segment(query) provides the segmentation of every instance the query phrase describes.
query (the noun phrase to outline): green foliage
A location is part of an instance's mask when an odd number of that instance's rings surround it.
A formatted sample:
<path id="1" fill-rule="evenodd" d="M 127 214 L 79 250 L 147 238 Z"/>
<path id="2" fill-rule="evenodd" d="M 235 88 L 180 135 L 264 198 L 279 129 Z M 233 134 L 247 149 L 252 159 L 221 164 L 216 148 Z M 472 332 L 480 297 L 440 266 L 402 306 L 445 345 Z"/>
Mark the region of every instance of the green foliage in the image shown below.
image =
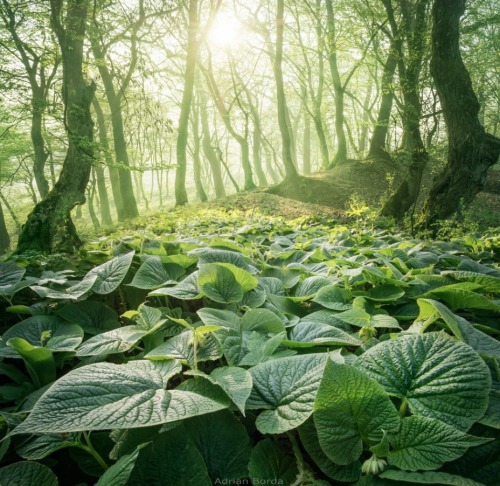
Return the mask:
<path id="1" fill-rule="evenodd" d="M 466 237 L 446 242 L 417 240 L 379 230 L 360 230 L 267 218 L 245 219 L 238 215 L 224 219 L 204 220 L 181 227 L 186 231 L 159 236 L 139 234 L 117 235 L 87 245 L 82 260 L 69 269 L 35 268 L 26 261 L 0 264 L 0 293 L 19 320 L 0 338 L 1 411 L 1 478 L 14 485 L 17 477 L 39 477 L 41 484 L 57 484 L 54 475 L 36 461 L 47 459 L 80 466 L 82 480 L 103 485 L 249 483 L 304 484 L 352 483 L 363 484 L 489 484 L 499 440 L 500 377 L 498 236 Z"/>

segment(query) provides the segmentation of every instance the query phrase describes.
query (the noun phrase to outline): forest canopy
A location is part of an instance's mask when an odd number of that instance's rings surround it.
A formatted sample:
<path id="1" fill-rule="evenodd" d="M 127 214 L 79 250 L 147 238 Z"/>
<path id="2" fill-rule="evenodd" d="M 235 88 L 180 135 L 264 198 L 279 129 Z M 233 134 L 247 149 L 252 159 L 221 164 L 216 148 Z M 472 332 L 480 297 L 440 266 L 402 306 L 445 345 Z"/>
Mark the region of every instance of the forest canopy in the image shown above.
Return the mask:
<path id="1" fill-rule="evenodd" d="M 378 208 L 381 214 L 402 222 L 409 214 L 416 215 L 417 227 L 436 230 L 440 221 L 464 210 L 484 187 L 489 168 L 498 161 L 499 141 L 498 1 L 445 2 L 425 0 L 364 0 L 242 1 L 57 0 L 43 1 L 2 0 L 0 11 L 0 83 L 3 95 L 0 107 L 0 230 L 2 251 L 17 244 L 17 251 L 74 249 L 81 244 L 75 226 L 92 225 L 96 229 L 165 207 L 227 196 L 235 192 L 263 188 L 275 194 L 323 204 L 345 211 L 354 196 Z"/>

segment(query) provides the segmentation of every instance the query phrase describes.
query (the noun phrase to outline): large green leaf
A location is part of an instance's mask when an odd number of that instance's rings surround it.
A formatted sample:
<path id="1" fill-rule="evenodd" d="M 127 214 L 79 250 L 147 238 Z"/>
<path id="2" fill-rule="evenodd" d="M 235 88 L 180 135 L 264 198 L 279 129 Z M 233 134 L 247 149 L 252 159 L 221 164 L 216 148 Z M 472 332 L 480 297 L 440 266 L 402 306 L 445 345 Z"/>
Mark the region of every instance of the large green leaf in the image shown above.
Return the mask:
<path id="1" fill-rule="evenodd" d="M 224 267 L 230 270 L 233 274 L 237 281 L 241 286 L 245 292 L 251 291 L 256 288 L 259 283 L 256 277 L 255 277 L 249 272 L 234 265 L 230 263 L 217 263 L 217 265 Z"/>
<path id="2" fill-rule="evenodd" d="M 383 284 L 374 287 L 367 292 L 365 297 L 371 300 L 378 302 L 391 302 L 395 301 L 404 296 L 405 292 L 401 287 L 395 285 Z"/>
<path id="3" fill-rule="evenodd" d="M 393 470 L 388 470 L 381 473 L 379 477 L 390 479 L 394 481 L 394 484 L 410 483 L 427 484 L 433 486 L 439 485 L 460 486 L 484 486 L 483 484 L 467 478 L 442 472 L 427 471 L 423 472 L 412 472 Z"/>
<path id="4" fill-rule="evenodd" d="M 214 369 L 210 375 L 208 375 L 200 371 L 195 370 L 185 373 L 192 375 L 201 376 L 208 380 L 212 383 L 221 387 L 228 396 L 238 408 L 243 415 L 245 415 L 245 404 L 251 392 L 253 383 L 251 374 L 245 369 L 237 367 L 227 367 L 223 366 Z"/>
<path id="5" fill-rule="evenodd" d="M 298 473 L 298 469 L 293 455 L 277 443 L 270 439 L 266 439 L 261 441 L 253 448 L 249 464 L 249 473 L 253 485 L 266 484 L 278 484 L 286 486 L 294 484 Z"/>
<path id="6" fill-rule="evenodd" d="M 289 339 L 283 343 L 291 348 L 312 347 L 317 345 L 332 346 L 360 346 L 363 342 L 354 335 L 343 330 L 327 324 L 322 324 L 315 322 L 301 321 L 290 330 Z"/>
<path id="7" fill-rule="evenodd" d="M 24 459 L 33 460 L 39 460 L 44 458 L 56 451 L 64 448 L 78 446 L 78 438 L 76 433 L 64 434 L 66 435 L 56 434 L 47 434 L 34 437 L 28 442 L 23 444 L 16 449 L 16 453 Z"/>
<path id="8" fill-rule="evenodd" d="M 90 274 L 90 271 L 81 281 L 73 285 L 62 290 L 57 290 L 42 286 L 34 285 L 29 287 L 41 297 L 44 298 L 60 300 L 76 300 L 88 293 L 97 281 L 97 273 Z"/>
<path id="9" fill-rule="evenodd" d="M 107 469 L 99 479 L 95 486 L 126 486 L 128 483 L 130 475 L 134 467 L 141 449 L 145 447 L 148 444 L 143 444 L 136 448 L 132 453 L 122 456 L 117 462 Z"/>
<path id="10" fill-rule="evenodd" d="M 351 301 L 352 299 L 350 291 L 334 285 L 323 286 L 312 300 L 326 308 L 339 311 L 349 310 L 352 306 Z"/>
<path id="11" fill-rule="evenodd" d="M 14 350 L 7 348 L 6 343 L 13 338 L 21 338 L 25 340 L 33 346 L 43 346 L 52 351 L 62 352 L 67 351 L 73 351 L 83 341 L 83 330 L 78 325 L 66 322 L 54 316 L 41 316 L 30 317 L 9 328 L 3 335 L 0 344 L 0 356 L 12 358 L 19 358 L 19 355 Z"/>
<path id="12" fill-rule="evenodd" d="M 56 365 L 53 353 L 47 348 L 34 346 L 23 338 L 13 338 L 7 341 L 7 345 L 14 350 L 21 356 L 25 363 L 34 385 L 39 388 L 49 384 L 56 379 Z"/>
<path id="13" fill-rule="evenodd" d="M 462 456 L 469 447 L 483 444 L 491 440 L 472 436 L 456 429 L 438 420 L 420 416 L 413 416 L 402 419 L 400 432 L 390 435 L 391 450 L 388 456 L 388 463 L 401 469 L 409 471 L 428 470 L 436 469 L 446 462 L 450 461 Z"/>
<path id="14" fill-rule="evenodd" d="M 7 295 L 11 294 L 13 290 L 15 290 L 16 286 L 22 279 L 27 269 L 18 266 L 12 262 L 0 262 L 0 295 Z"/>
<path id="15" fill-rule="evenodd" d="M 318 276 L 312 276 L 308 277 L 299 283 L 293 292 L 293 298 L 300 301 L 312 299 L 323 287 L 331 285 L 331 281 L 324 277 Z"/>
<path id="16" fill-rule="evenodd" d="M 256 364 L 269 358 L 279 346 L 285 336 L 285 329 L 283 324 L 279 317 L 273 312 L 267 309 L 251 309 L 245 313 L 243 317 L 237 321 L 232 318 L 225 324 L 232 327 L 220 330 L 216 333 L 217 337 L 223 344 L 224 354 L 229 365 L 234 366 L 240 365 L 251 366 Z M 275 336 L 270 337 L 271 333 Z"/>
<path id="17" fill-rule="evenodd" d="M 94 268 L 88 273 L 86 277 L 91 277 L 96 276 L 96 280 L 92 286 L 92 290 L 96 293 L 101 294 L 108 294 L 115 290 L 121 283 L 125 277 L 130 267 L 135 252 L 133 251 L 126 254 L 115 257 L 109 261 L 99 266 Z"/>
<path id="18" fill-rule="evenodd" d="M 266 362 L 250 369 L 253 381 L 253 390 L 247 402 L 247 409 L 265 409 L 258 417 L 256 423 L 258 430 L 262 433 L 271 433 L 275 434 L 282 433 L 297 427 L 306 420 L 312 413 L 314 400 L 323 372 L 325 362 L 329 356 L 325 354 L 311 354 L 305 355 L 288 357 Z"/>
<path id="19" fill-rule="evenodd" d="M 189 253 L 189 255 L 198 256 L 199 258 L 199 265 L 214 263 L 228 263 L 247 271 L 248 272 L 253 274 L 257 273 L 256 268 L 248 264 L 245 258 L 241 253 L 227 250 L 220 250 L 209 248 L 200 248 Z"/>
<path id="20" fill-rule="evenodd" d="M 97 334 L 103 332 L 112 330 L 120 327 L 117 313 L 112 309 L 101 303 L 96 301 L 87 300 L 80 302 L 68 304 L 57 310 L 57 315 L 66 320 L 79 325 L 86 334 Z"/>
<path id="21" fill-rule="evenodd" d="M 77 349 L 77 356 L 91 356 L 107 354 L 112 354 L 125 352 L 132 348 L 145 335 L 147 331 L 133 325 L 131 326 L 126 326 L 96 335 L 85 342 Z"/>
<path id="22" fill-rule="evenodd" d="M 453 310 L 462 309 L 474 309 L 494 311 L 500 311 L 500 306 L 491 300 L 484 296 L 475 292 L 467 290 L 454 288 L 450 288 L 447 286 L 430 291 L 420 297 L 442 300 Z"/>
<path id="23" fill-rule="evenodd" d="M 56 476 L 48 467 L 38 463 L 30 461 L 22 461 L 0 468 L 0 485 L 4 486 L 25 486 L 29 485 L 44 486 L 58 486 L 58 481 Z"/>
<path id="24" fill-rule="evenodd" d="M 482 273 L 475 272 L 469 271 L 458 271 L 451 270 L 442 272 L 442 274 L 453 278 L 459 280 L 464 280 L 470 282 L 479 284 L 484 292 L 500 293 L 500 278 L 493 276 L 486 275 Z"/>
<path id="25" fill-rule="evenodd" d="M 336 464 L 347 465 L 358 459 L 363 451 L 363 443 L 367 444 L 381 438 L 383 430 L 389 432 L 396 432 L 400 426 L 400 418 L 394 406 L 385 391 L 376 381 L 371 379 L 361 371 L 349 365 L 341 365 L 328 360 L 314 404 L 314 420 L 320 444 L 326 455 Z"/>
<path id="26" fill-rule="evenodd" d="M 172 287 L 167 287 L 154 290 L 147 295 L 152 296 L 170 296 L 182 300 L 189 300 L 200 299 L 203 295 L 200 291 L 197 281 L 198 281 L 198 272 L 194 272 L 186 277 L 186 278 L 176 285 Z"/>
<path id="27" fill-rule="evenodd" d="M 234 329 L 239 329 L 240 325 L 240 319 L 237 314 L 229 310 L 221 309 L 201 308 L 203 309 L 198 310 L 197 313 L 202 321 L 206 325 L 215 325 L 229 328 Z"/>
<path id="28" fill-rule="evenodd" d="M 145 358 L 156 361 L 159 360 L 178 359 L 189 364 L 190 366 L 194 366 L 194 357 L 193 336 L 192 332 L 188 330 L 169 339 L 145 355 Z M 213 335 L 208 335 L 204 343 L 197 348 L 196 361 L 200 362 L 219 359 L 223 353 L 221 345 Z"/>
<path id="29" fill-rule="evenodd" d="M 251 450 L 249 437 L 245 428 L 233 413 L 226 410 L 186 420 L 183 424 L 185 432 L 202 456 L 213 484 L 222 484 L 226 480 L 228 485 L 248 476 L 248 466 Z"/>
<path id="30" fill-rule="evenodd" d="M 12 432 L 16 434 L 23 433 L 47 433 L 130 428 L 147 426 L 174 421 L 226 408 L 230 402 L 223 392 L 218 393 L 212 388 L 200 385 L 196 391 L 178 389 L 169 391 L 165 389 L 169 379 L 181 370 L 180 362 L 172 360 L 159 362 L 143 361 L 132 361 L 124 365 L 105 363 L 92 364 L 74 370 L 58 380 L 37 402 L 28 418 Z"/>
<path id="31" fill-rule="evenodd" d="M 180 426 L 167 432 L 157 435 L 153 443 L 141 450 L 127 486 L 161 485 L 184 486 L 212 486 L 202 455 L 185 432 L 184 427 Z"/>
<path id="32" fill-rule="evenodd" d="M 455 341 L 443 333 L 431 333 L 422 335 L 406 335 L 394 340 L 383 342 L 371 348 L 357 359 L 355 365 L 383 386 L 387 393 L 407 402 L 412 413 L 438 419 L 450 425 L 465 431 L 485 413 L 491 384 L 490 372 L 484 362 L 474 350 L 464 343 Z"/>
<path id="33" fill-rule="evenodd" d="M 132 281 L 129 285 L 141 289 L 153 289 L 172 284 L 177 284 L 177 281 L 185 272 L 184 268 L 174 263 L 168 263 L 164 264 L 159 256 L 154 256 L 147 259 L 141 266 L 135 275 Z"/>
<path id="34" fill-rule="evenodd" d="M 321 447 L 319 441 L 312 416 L 298 428 L 300 439 L 303 446 L 308 454 L 321 470 L 325 474 L 330 478 L 339 482 L 352 482 L 358 480 L 361 474 L 361 464 L 358 460 L 346 465 L 340 465 L 336 464 L 330 460 Z"/>
<path id="35" fill-rule="evenodd" d="M 200 289 L 207 297 L 216 302 L 228 304 L 229 303 L 236 303 L 241 301 L 243 297 L 244 289 L 239 283 L 231 270 L 223 266 L 215 264 L 205 264 L 200 266 L 198 277 L 198 285 Z"/>
<path id="36" fill-rule="evenodd" d="M 241 320 L 241 328 L 246 331 L 252 331 L 276 333 L 284 332 L 285 328 L 280 318 L 273 312 L 267 309 L 251 309 L 244 314 Z"/>
<path id="37" fill-rule="evenodd" d="M 452 333 L 460 340 L 466 343 L 482 355 L 500 358 L 500 342 L 477 329 L 465 319 L 452 313 L 445 305 L 437 301 L 430 299 L 418 299 L 417 302 L 420 309 L 420 313 L 417 319 L 417 326 L 420 322 L 425 329 L 427 323 L 431 323 L 440 316 L 447 325 Z"/>

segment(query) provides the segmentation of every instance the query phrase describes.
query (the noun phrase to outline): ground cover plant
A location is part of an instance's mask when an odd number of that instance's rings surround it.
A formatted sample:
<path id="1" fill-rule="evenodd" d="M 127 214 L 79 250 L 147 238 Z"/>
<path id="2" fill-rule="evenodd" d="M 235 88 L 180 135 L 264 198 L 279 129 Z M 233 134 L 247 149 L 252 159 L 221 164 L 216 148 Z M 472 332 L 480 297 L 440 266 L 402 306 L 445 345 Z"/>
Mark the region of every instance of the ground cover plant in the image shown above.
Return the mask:
<path id="1" fill-rule="evenodd" d="M 294 220 L 221 212 L 201 220 L 179 223 L 151 219 L 148 229 L 106 236 L 87 244 L 80 259 L 17 257 L 17 261 L 0 263 L 0 296 L 5 306 L 0 344 L 1 405 L 0 484 L 174 485 L 249 484 L 313 485 L 341 484 L 376 485 L 433 484 L 495 486 L 500 468 L 500 323 L 500 270 L 498 266 L 499 237 L 494 233 L 442 241 L 422 240 L 357 223 L 351 227 L 308 218 Z"/>

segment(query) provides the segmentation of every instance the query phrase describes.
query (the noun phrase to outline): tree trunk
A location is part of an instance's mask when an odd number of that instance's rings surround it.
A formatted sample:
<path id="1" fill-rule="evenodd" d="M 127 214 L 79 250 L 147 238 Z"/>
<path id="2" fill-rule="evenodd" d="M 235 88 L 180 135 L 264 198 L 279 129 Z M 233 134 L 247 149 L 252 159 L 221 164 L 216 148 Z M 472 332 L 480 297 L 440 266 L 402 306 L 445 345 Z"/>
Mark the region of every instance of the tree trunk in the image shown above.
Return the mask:
<path id="1" fill-rule="evenodd" d="M 176 148 L 177 158 L 177 167 L 175 181 L 175 198 L 177 206 L 184 205 L 188 203 L 188 197 L 186 189 L 186 174 L 188 133 L 189 117 L 191 106 L 195 76 L 195 71 L 198 54 L 199 46 L 197 39 L 197 34 L 199 29 L 198 10 L 198 0 L 189 0 L 189 17 L 186 68 L 184 78 L 184 87 L 178 126 L 178 132 Z"/>
<path id="2" fill-rule="evenodd" d="M 332 167 L 343 163 L 347 160 L 347 142 L 344 130 L 344 87 L 341 80 L 338 68 L 335 21 L 332 0 L 326 0 L 328 39 L 328 46 L 329 56 L 328 56 L 335 96 L 335 124 L 337 143 L 337 150 L 334 158 L 331 164 Z"/>
<path id="3" fill-rule="evenodd" d="M 461 206 L 470 204 L 477 194 L 484 186 L 488 169 L 497 162 L 500 155 L 500 139 L 486 133 L 478 118 L 480 106 L 472 87 L 470 76 L 462 60 L 459 45 L 459 31 L 460 17 L 465 13 L 465 0 L 435 0 L 433 11 L 431 73 L 434 79 L 446 123 L 448 135 L 448 159 L 446 167 L 434 182 L 419 221 L 418 228 L 431 228 L 436 232 L 436 224 L 460 210 Z"/>
<path id="4" fill-rule="evenodd" d="M 3 204 L 7 210 L 10 216 L 14 223 L 16 230 L 16 234 L 20 233 L 22 227 L 17 216 L 8 201 L 2 193 L 0 191 L 0 200 Z"/>
<path id="5" fill-rule="evenodd" d="M 85 36 L 88 1 L 68 0 L 64 20 L 62 12 L 62 3 L 57 0 L 50 0 L 51 14 L 51 24 L 61 48 L 63 72 L 63 98 L 65 109 L 65 124 L 68 135 L 68 149 L 58 181 L 44 200 L 37 204 L 28 217 L 19 237 L 16 253 L 20 253 L 29 250 L 37 250 L 42 252 L 65 251 L 73 251 L 81 244 L 72 221 L 70 213 L 74 206 L 85 203 L 85 190 L 89 180 L 93 157 L 93 124 L 90 112 L 90 107 L 95 91 L 95 85 L 86 83 L 83 74 L 83 47 Z"/>
<path id="6" fill-rule="evenodd" d="M 216 198 L 225 197 L 226 193 L 222 176 L 221 164 L 212 146 L 211 136 L 209 127 L 207 109 L 207 99 L 205 94 L 200 90 L 199 94 L 200 104 L 200 109 L 202 132 L 202 143 L 203 151 L 209 163 L 211 169 L 215 193 Z"/>
<path id="7" fill-rule="evenodd" d="M 206 202 L 208 199 L 207 195 L 203 186 L 201 172 L 200 145 L 199 122 L 199 108 L 194 104 L 192 112 L 192 119 L 193 145 L 193 174 L 197 195 L 200 202 Z"/>
<path id="8" fill-rule="evenodd" d="M 372 157 L 391 158 L 386 149 L 386 144 L 391 112 L 394 98 L 394 89 L 393 84 L 397 61 L 397 56 L 391 42 L 391 45 L 388 56 L 383 68 L 381 85 L 382 95 L 377 120 L 370 142 L 368 157 Z"/>
<path id="9" fill-rule="evenodd" d="M 101 218 L 103 225 L 108 226 L 113 224 L 111 215 L 108 195 L 106 185 L 104 171 L 101 164 L 97 163 L 95 166 L 98 192 L 99 195 Z M 113 163 L 112 157 L 109 150 L 109 145 L 103 111 L 96 97 L 94 97 L 92 105 L 96 114 L 100 145 L 104 155 L 104 159 L 108 167 Z M 121 204 L 121 194 L 118 189 L 117 195 Z"/>
<path id="10" fill-rule="evenodd" d="M 398 54 L 397 63 L 404 103 L 403 122 L 404 132 L 406 136 L 406 147 L 411 154 L 411 158 L 408 173 L 396 192 L 392 195 L 382 209 L 381 214 L 387 216 L 391 216 L 401 221 L 408 210 L 416 203 L 420 190 L 423 174 L 429 158 L 423 142 L 420 130 L 420 119 L 422 110 L 418 86 L 425 44 L 427 19 L 427 8 L 429 0 L 419 0 L 415 7 L 415 15 L 411 18 L 403 12 L 404 32 L 398 28 L 394 18 L 391 0 L 383 0 L 387 11 L 393 35 L 400 38 L 394 43 Z M 404 33 L 408 38 L 408 55 L 405 60 L 403 53 L 401 37 Z"/>
<path id="11" fill-rule="evenodd" d="M 311 121 L 310 117 L 308 113 L 304 113 L 304 121 L 303 144 L 303 174 L 308 176 L 311 172 Z"/>
<path id="12" fill-rule="evenodd" d="M 284 0 L 277 0 L 277 10 L 276 21 L 277 25 L 276 44 L 276 53 L 274 61 L 274 71 L 277 91 L 278 121 L 282 141 L 283 161 L 285 167 L 286 179 L 293 180 L 297 178 L 298 174 L 293 160 L 292 149 L 292 142 L 289 123 L 287 123 L 287 109 L 286 98 L 284 90 L 283 74 L 282 69 L 283 47 L 284 15 Z"/>
<path id="13" fill-rule="evenodd" d="M 209 90 L 218 111 L 223 121 L 226 128 L 240 146 L 242 162 L 242 166 L 244 174 L 244 190 L 254 189 L 256 187 L 253 179 L 252 168 L 250 162 L 248 137 L 248 128 L 246 124 L 244 136 L 240 135 L 234 128 L 232 124 L 230 114 L 225 105 L 223 96 L 221 94 L 213 74 L 212 64 L 209 61 L 209 68 L 203 71 L 206 77 Z"/>
<path id="14" fill-rule="evenodd" d="M 10 245 L 10 238 L 7 229 L 3 211 L 1 202 L 0 205 L 0 254 L 4 253 L 5 252 L 9 249 Z"/>
<path id="15" fill-rule="evenodd" d="M 119 90 L 115 89 L 112 73 L 108 67 L 104 51 L 100 43 L 98 32 L 91 32 L 90 39 L 91 46 L 104 87 L 105 94 L 110 110 L 115 155 L 118 168 L 114 170 L 114 174 L 110 172 L 112 177 L 118 176 L 119 184 L 120 198 L 115 198 L 118 220 L 121 221 L 139 216 L 135 197 L 125 136 L 122 109 L 122 101 L 123 95 L 128 86 L 131 75 L 135 67 L 137 61 L 136 42 L 135 35 L 140 25 L 141 19 L 139 19 L 133 30 L 132 40 L 133 46 L 131 54 L 131 59 L 128 71 Z M 118 190 L 116 183 L 113 192 Z M 121 198 L 121 202 L 116 200 Z"/>
<path id="16" fill-rule="evenodd" d="M 46 197 L 49 191 L 49 185 L 44 173 L 45 165 L 49 154 L 46 149 L 43 134 L 43 114 L 46 100 L 44 99 L 33 96 L 32 103 L 32 112 L 31 135 L 34 151 L 34 159 L 33 172 L 38 190 L 42 199 Z"/>

